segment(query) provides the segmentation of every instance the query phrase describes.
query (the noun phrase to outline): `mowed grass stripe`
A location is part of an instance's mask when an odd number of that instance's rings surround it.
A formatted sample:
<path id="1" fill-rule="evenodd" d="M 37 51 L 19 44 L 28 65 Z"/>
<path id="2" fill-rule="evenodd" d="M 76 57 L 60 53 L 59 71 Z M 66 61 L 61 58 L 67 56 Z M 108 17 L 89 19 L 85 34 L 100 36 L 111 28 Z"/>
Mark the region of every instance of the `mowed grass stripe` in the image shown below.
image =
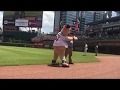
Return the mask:
<path id="1" fill-rule="evenodd" d="M 35 48 L 30 48 L 26 47 L 28 48 L 24 47 L 15 47 L 9 46 L 11 47 L 6 46 L 8 47 L 2 46 L 1 50 L 2 49 L 7 50 L 8 48 L 8 52 L 10 50 L 14 50 L 18 51 L 27 52 L 32 53 L 30 52 L 35 53 L 42 53 L 42 52 L 46 53 L 50 53 L 52 50 L 51 49 L 47 50 L 49 49 L 45 49 L 39 48 L 41 49 Z"/>
<path id="2" fill-rule="evenodd" d="M 3 65 L 17 65 L 32 64 L 43 64 L 50 63 L 51 61 L 51 60 L 50 58 L 49 60 L 47 59 L 51 57 L 51 53 L 49 53 L 53 50 L 42 49 L 30 48 L 18 47 L 0 46 L 0 63 L 1 67 Z"/>

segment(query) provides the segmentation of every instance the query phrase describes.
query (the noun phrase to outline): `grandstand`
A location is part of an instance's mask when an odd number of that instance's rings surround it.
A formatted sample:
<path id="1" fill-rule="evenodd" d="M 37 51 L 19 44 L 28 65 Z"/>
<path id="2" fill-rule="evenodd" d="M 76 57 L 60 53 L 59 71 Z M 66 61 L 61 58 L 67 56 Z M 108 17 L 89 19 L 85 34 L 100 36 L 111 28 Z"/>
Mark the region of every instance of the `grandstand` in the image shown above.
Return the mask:
<path id="1" fill-rule="evenodd" d="M 86 42 L 88 45 L 88 52 L 94 52 L 96 44 L 97 45 L 99 45 L 99 53 L 107 53 L 116 54 L 120 54 L 120 47 L 119 49 L 120 45 L 120 16 L 116 16 L 118 17 L 115 17 L 99 21 L 94 22 L 92 23 L 88 23 L 86 28 L 85 31 L 81 32 L 77 32 L 73 33 L 79 38 L 77 41 L 74 41 L 74 50 L 81 51 L 85 50 L 84 49 L 84 46 Z M 34 43 L 38 43 L 42 41 L 43 45 L 44 48 L 46 45 L 50 47 L 48 48 L 52 48 L 52 46 L 55 34 L 45 34 L 47 35 L 42 35 L 38 37 L 38 36 L 34 38 L 32 42 Z"/>
<path id="2" fill-rule="evenodd" d="M 99 46 L 99 52 L 104 53 L 120 54 L 120 47 L 119 49 L 120 45 L 120 16 L 116 16 L 118 17 L 115 17 L 103 20 L 90 23 L 87 24 L 86 31 L 85 29 L 84 35 L 79 37 L 79 40 L 74 42 L 74 47 L 75 49 L 79 47 L 80 48 L 82 48 L 84 44 L 84 43 L 88 43 L 89 47 L 89 50 L 88 51 L 94 52 L 94 48 L 97 43 Z"/>

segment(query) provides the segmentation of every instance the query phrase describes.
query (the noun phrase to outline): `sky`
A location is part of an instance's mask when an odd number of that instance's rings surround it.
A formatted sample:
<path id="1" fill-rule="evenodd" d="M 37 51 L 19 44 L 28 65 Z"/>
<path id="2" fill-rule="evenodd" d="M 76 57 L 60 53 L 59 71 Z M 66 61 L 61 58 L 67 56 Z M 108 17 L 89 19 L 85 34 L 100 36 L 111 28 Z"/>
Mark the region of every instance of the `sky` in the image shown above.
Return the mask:
<path id="1" fill-rule="evenodd" d="M 43 19 L 42 30 L 41 28 L 42 31 L 40 32 L 50 33 L 48 32 L 53 32 L 54 24 L 54 11 L 44 11 L 43 14 Z"/>
<path id="2" fill-rule="evenodd" d="M 54 11 L 43 11 L 43 22 L 41 32 L 48 33 L 53 32 L 54 22 Z M 0 27 L 2 27 L 3 16 L 3 12 L 1 10 L 0 12 Z M 116 16 L 116 14 L 117 13 L 113 12 L 113 16 L 112 17 Z"/>

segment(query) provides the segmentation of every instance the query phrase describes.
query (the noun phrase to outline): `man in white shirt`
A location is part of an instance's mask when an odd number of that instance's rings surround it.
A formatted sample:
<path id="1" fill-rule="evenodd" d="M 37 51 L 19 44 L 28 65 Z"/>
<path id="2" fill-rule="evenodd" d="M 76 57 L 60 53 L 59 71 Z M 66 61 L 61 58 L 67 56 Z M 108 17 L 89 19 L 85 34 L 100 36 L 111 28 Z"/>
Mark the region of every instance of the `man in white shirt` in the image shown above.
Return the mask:
<path id="1" fill-rule="evenodd" d="M 86 56 L 88 48 L 88 46 L 89 45 L 85 44 L 84 49 L 84 56 Z"/>
<path id="2" fill-rule="evenodd" d="M 96 45 L 95 48 L 95 56 L 97 56 L 98 52 L 98 45 Z"/>

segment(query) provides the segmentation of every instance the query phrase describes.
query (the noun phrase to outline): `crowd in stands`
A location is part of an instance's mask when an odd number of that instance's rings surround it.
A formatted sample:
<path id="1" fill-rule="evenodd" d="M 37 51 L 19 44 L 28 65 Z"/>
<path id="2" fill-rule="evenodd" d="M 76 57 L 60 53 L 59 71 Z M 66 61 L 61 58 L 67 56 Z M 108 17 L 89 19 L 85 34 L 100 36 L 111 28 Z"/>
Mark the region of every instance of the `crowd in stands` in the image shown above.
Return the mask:
<path id="1" fill-rule="evenodd" d="M 120 27 L 120 19 L 119 21 L 113 22 L 108 22 L 100 24 L 94 25 L 96 24 L 92 25 L 87 25 L 85 29 L 85 30 L 89 32 L 90 34 L 86 36 L 82 35 L 84 36 L 79 36 L 79 40 L 115 40 L 120 39 L 120 31 L 119 33 Z M 100 34 L 99 31 L 103 33 L 105 34 Z M 109 30 L 111 33 L 112 34 L 108 34 Z M 116 27 L 113 27 L 114 26 Z"/>
<path id="2" fill-rule="evenodd" d="M 90 40 L 116 40 L 120 39 L 120 33 L 118 34 L 114 35 L 116 34 L 111 35 L 101 36 L 95 36 L 97 35 L 93 36 L 87 36 L 83 35 L 81 36 L 77 36 L 79 41 Z M 42 42 L 44 40 L 54 40 L 54 35 L 46 35 L 48 34 L 44 35 L 37 36 L 33 38 L 32 37 L 32 42 Z"/>
<path id="3" fill-rule="evenodd" d="M 120 34 L 115 34 L 117 35 L 112 35 L 100 36 L 101 37 L 97 36 L 90 37 L 88 36 L 78 36 L 79 39 L 77 40 L 116 40 L 120 39 Z"/>
<path id="4" fill-rule="evenodd" d="M 54 35 L 50 34 L 52 35 L 48 34 L 44 34 L 44 35 L 37 36 L 33 38 L 32 37 L 32 42 L 40 42 L 44 40 L 54 40 Z"/>

